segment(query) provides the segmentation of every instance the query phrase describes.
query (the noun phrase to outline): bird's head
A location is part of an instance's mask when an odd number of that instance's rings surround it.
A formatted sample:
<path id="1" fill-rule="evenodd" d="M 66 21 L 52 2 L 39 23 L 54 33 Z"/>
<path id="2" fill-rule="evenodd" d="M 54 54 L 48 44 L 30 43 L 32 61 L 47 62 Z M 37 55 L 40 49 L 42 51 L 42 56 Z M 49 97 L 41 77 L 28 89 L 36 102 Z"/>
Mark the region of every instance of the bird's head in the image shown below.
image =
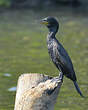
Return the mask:
<path id="1" fill-rule="evenodd" d="M 57 33 L 59 26 L 59 24 L 57 20 L 53 17 L 47 17 L 43 19 L 42 18 L 41 24 L 43 24 L 48 27 L 50 33 L 51 32 Z"/>

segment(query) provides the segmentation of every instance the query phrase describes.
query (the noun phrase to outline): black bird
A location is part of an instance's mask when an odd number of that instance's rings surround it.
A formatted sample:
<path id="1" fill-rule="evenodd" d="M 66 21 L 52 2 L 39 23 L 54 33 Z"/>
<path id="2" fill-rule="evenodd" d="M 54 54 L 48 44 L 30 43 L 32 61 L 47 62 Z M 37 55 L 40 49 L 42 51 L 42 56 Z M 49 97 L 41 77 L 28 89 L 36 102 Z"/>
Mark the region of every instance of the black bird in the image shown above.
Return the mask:
<path id="1" fill-rule="evenodd" d="M 78 87 L 76 75 L 74 70 L 72 62 L 68 54 L 64 48 L 61 44 L 56 38 L 55 36 L 58 31 L 59 27 L 59 23 L 57 21 L 54 17 L 47 17 L 43 19 L 42 19 L 41 23 L 45 25 L 46 25 L 49 30 L 49 33 L 47 37 L 47 41 L 48 51 L 51 58 L 56 67 L 58 68 L 60 72 L 60 76 L 65 76 L 73 81 L 76 89 L 77 91 L 80 95 L 80 96 L 84 97 L 80 90 L 79 85 Z"/>

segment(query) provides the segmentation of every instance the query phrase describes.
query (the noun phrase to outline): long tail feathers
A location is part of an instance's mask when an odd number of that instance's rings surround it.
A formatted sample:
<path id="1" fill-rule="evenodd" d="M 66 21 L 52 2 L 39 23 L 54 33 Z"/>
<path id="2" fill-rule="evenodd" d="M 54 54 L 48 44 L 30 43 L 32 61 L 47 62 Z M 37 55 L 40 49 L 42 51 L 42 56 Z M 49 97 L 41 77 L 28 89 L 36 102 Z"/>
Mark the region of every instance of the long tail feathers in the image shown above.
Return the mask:
<path id="1" fill-rule="evenodd" d="M 76 81 L 74 81 L 74 84 L 77 91 L 80 95 L 81 96 L 84 98 L 84 97 Z"/>

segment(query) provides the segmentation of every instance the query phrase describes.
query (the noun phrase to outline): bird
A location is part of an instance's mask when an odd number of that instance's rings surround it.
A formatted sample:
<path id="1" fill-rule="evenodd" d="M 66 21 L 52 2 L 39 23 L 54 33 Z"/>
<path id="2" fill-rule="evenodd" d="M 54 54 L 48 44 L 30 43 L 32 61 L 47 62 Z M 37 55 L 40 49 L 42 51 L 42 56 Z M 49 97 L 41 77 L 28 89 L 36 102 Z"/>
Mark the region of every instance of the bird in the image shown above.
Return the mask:
<path id="1" fill-rule="evenodd" d="M 80 94 L 80 96 L 84 97 L 77 83 L 77 79 L 74 69 L 71 59 L 67 52 L 63 46 L 57 39 L 55 36 L 59 29 L 59 23 L 55 17 L 47 16 L 49 17 L 44 18 L 41 20 L 41 24 L 45 25 L 48 29 L 49 31 L 48 35 L 47 36 L 47 42 L 48 52 L 50 56 L 52 61 L 57 68 L 60 72 L 61 79 L 63 80 L 63 76 L 65 76 L 71 80 L 72 80 L 78 93 Z"/>

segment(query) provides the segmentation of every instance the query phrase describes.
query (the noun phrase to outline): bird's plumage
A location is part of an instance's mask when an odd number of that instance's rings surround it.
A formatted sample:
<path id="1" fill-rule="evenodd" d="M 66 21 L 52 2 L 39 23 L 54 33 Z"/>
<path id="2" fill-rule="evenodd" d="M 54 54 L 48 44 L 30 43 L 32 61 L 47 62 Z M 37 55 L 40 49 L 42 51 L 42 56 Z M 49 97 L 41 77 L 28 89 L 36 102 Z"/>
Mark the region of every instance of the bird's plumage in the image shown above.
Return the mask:
<path id="1" fill-rule="evenodd" d="M 44 21 L 46 25 L 49 30 L 49 33 L 47 37 L 47 41 L 48 51 L 51 58 L 56 67 L 59 69 L 60 73 L 61 73 L 67 77 L 67 78 L 71 79 L 74 83 L 75 86 L 78 93 L 83 97 L 83 96 L 78 86 L 77 81 L 76 75 L 74 70 L 72 62 L 68 54 L 64 48 L 61 44 L 56 38 L 55 36 L 58 30 L 59 26 L 59 24 L 55 18 L 51 17 L 46 17 L 48 18 L 43 19 L 43 23 L 44 25 Z"/>
<path id="2" fill-rule="evenodd" d="M 74 81 L 76 80 L 76 77 L 73 67 L 70 57 L 69 58 L 68 54 L 58 40 L 56 39 L 54 34 L 52 33 L 50 33 L 47 37 L 47 39 L 48 51 L 50 55 L 53 62 L 60 71 L 67 77 Z"/>

